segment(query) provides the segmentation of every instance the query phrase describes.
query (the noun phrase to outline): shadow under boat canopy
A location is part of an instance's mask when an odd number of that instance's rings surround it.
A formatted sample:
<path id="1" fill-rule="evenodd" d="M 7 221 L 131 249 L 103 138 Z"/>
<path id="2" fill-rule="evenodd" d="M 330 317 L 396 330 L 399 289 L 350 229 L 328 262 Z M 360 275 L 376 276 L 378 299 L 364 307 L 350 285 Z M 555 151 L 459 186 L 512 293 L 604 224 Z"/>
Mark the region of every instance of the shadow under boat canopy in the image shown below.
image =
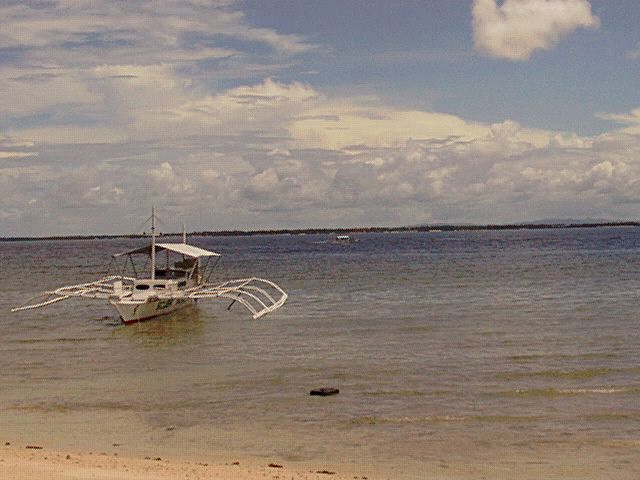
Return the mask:
<path id="1" fill-rule="evenodd" d="M 156 243 L 155 246 L 156 252 L 165 250 L 181 254 L 193 258 L 220 256 L 220 254 L 215 252 L 210 251 L 194 246 L 183 243 Z M 113 257 L 119 257 L 127 255 L 131 255 L 144 254 L 151 255 L 152 249 L 151 245 L 146 246 L 119 253 L 113 254 Z"/>

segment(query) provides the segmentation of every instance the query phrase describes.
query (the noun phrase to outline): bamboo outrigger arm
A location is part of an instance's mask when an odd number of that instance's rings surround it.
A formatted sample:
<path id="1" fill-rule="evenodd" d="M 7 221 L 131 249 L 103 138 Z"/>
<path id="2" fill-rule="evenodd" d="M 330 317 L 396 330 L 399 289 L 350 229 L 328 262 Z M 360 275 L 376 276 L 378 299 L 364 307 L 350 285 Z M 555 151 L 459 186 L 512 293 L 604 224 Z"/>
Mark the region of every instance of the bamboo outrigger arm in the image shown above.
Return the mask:
<path id="1" fill-rule="evenodd" d="M 74 297 L 80 297 L 92 299 L 108 299 L 114 292 L 113 281 L 117 279 L 122 279 L 132 281 L 133 279 L 129 277 L 107 276 L 95 281 L 81 284 L 60 287 L 54 290 L 41 293 L 29 299 L 19 306 L 11 309 L 11 312 L 15 312 L 40 308 Z M 38 302 L 39 298 L 43 300 Z"/>
<path id="2" fill-rule="evenodd" d="M 255 277 L 250 278 L 229 280 L 217 285 L 205 283 L 192 288 L 182 290 L 159 292 L 154 296 L 154 300 L 183 299 L 203 299 L 224 298 L 232 300 L 230 307 L 237 302 L 244 306 L 251 314 L 254 320 L 279 308 L 284 304 L 288 297 L 284 290 L 272 281 Z M 10 310 L 15 312 L 40 308 L 75 297 L 108 300 L 115 295 L 120 299 L 132 295 L 134 278 L 117 276 L 108 276 L 99 280 L 87 283 L 61 287 L 55 290 L 45 292 L 31 298 L 21 305 Z"/>
<path id="3" fill-rule="evenodd" d="M 276 284 L 272 281 L 255 277 L 250 278 L 230 280 L 217 285 L 209 284 L 204 284 L 188 291 L 188 297 L 194 299 L 227 298 L 232 300 L 229 309 L 236 302 L 241 304 L 250 311 L 254 320 L 281 307 L 289 296 Z"/>

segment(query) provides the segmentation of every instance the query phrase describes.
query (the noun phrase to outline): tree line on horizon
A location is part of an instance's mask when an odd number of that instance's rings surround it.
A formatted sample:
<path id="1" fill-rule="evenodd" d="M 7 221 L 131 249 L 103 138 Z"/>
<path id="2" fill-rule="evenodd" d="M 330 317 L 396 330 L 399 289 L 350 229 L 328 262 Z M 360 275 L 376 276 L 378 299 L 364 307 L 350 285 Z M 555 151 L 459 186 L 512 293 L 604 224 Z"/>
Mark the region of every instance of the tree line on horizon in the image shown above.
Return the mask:
<path id="1" fill-rule="evenodd" d="M 440 232 L 463 231 L 502 230 L 529 230 L 575 228 L 626 227 L 640 227 L 640 222 L 634 221 L 615 221 L 613 222 L 581 223 L 541 223 L 507 224 L 467 225 L 429 225 L 394 227 L 359 227 L 280 229 L 244 230 L 196 231 L 188 233 L 189 236 L 242 236 L 265 235 L 307 235 L 320 234 L 331 235 L 355 233 L 381 233 L 404 232 Z M 147 238 L 151 235 L 145 232 L 140 234 L 68 235 L 0 237 L 0 241 L 34 241 L 57 240 L 73 240 L 136 239 Z M 181 236 L 181 233 L 159 233 L 157 237 L 172 237 Z"/>

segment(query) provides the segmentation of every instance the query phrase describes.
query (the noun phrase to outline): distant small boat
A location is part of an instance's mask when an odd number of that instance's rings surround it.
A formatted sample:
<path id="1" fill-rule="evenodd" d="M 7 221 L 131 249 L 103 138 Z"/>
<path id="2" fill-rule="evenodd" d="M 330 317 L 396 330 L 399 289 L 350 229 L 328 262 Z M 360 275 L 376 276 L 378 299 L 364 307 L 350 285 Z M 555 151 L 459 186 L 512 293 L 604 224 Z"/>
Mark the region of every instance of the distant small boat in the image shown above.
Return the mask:
<path id="1" fill-rule="evenodd" d="M 357 243 L 358 239 L 349 235 L 343 234 L 339 235 L 337 235 L 334 239 L 334 243 L 341 244 L 348 244 Z"/>
<path id="2" fill-rule="evenodd" d="M 229 308 L 237 302 L 248 309 L 255 320 L 281 307 L 289 296 L 272 281 L 254 277 L 231 280 L 218 284 L 207 283 L 221 254 L 186 244 L 186 232 L 181 243 L 156 243 L 155 215 L 152 209 L 151 245 L 115 254 L 112 261 L 119 273 L 92 282 L 61 287 L 34 297 L 22 305 L 11 310 L 15 312 L 44 307 L 73 297 L 106 300 L 117 310 L 124 324 L 134 323 L 170 313 L 195 304 L 198 299 L 225 298 L 232 300 Z M 147 257 L 146 265 L 141 267 L 141 277 L 134 261 L 135 256 Z M 158 264 L 157 254 L 163 252 L 167 255 L 163 266 Z M 133 276 L 125 276 L 130 270 Z"/>

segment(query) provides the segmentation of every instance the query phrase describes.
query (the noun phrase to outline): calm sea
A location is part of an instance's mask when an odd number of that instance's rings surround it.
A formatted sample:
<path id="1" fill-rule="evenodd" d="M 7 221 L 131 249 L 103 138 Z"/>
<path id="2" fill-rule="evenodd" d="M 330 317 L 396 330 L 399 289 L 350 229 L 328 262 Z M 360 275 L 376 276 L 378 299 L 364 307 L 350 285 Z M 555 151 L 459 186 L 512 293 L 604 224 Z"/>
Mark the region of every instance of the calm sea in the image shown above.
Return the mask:
<path id="1" fill-rule="evenodd" d="M 357 235 L 359 242 L 340 246 L 326 236 L 193 237 L 189 242 L 224 254 L 216 275 L 219 280 L 250 275 L 273 279 L 290 294 L 284 308 L 255 322 L 238 304 L 227 312 L 227 302 L 200 302 L 199 308 L 134 326 L 122 326 L 109 304 L 74 299 L 40 310 L 10 315 L 9 308 L 39 291 L 66 284 L 90 281 L 104 272 L 112 254 L 141 244 L 134 240 L 0 242 L 0 339 L 0 441 L 43 443 L 52 448 L 74 448 L 110 453 L 232 459 L 234 455 L 310 465 L 353 466 L 353 471 L 380 472 L 390 478 L 421 478 L 421 466 L 467 458 L 489 462 L 501 458 L 550 460 L 552 453 L 603 452 L 631 471 L 640 443 L 640 233 L 636 228 L 576 229 Z M 340 395 L 323 398 L 308 396 L 310 389 L 321 386 L 338 387 Z M 626 446 L 624 462 L 616 456 L 615 446 Z"/>

